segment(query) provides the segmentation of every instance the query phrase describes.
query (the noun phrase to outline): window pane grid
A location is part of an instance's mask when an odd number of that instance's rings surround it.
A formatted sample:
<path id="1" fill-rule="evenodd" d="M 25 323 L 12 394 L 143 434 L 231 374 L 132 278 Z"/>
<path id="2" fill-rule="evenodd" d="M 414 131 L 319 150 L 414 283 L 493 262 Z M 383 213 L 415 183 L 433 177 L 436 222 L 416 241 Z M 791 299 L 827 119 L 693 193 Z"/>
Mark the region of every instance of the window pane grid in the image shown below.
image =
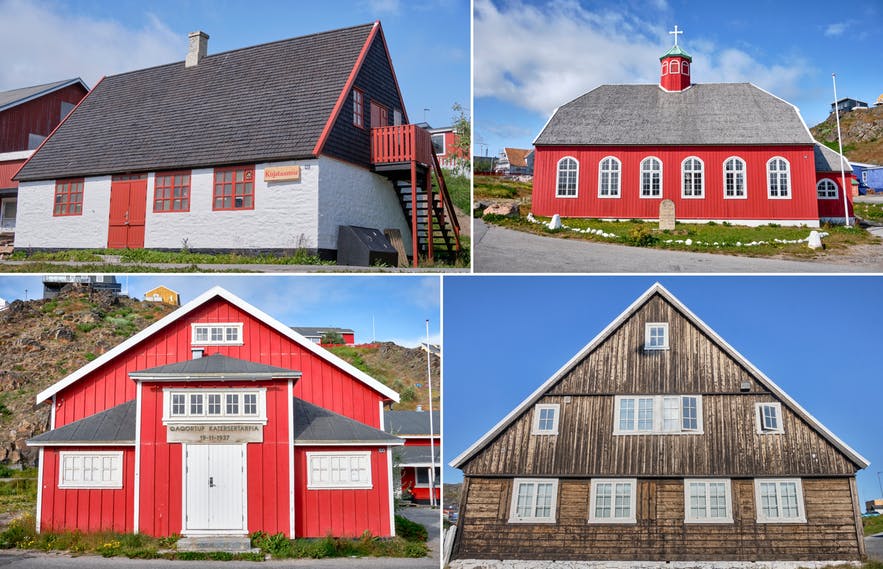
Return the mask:
<path id="1" fill-rule="evenodd" d="M 558 164 L 556 197 L 573 197 L 577 195 L 578 165 L 577 161 L 573 158 L 565 157 Z"/>
<path id="2" fill-rule="evenodd" d="M 735 158 L 730 158 L 725 163 L 725 197 L 745 197 L 745 163 L 741 159 Z"/>
<path id="3" fill-rule="evenodd" d="M 825 178 L 820 181 L 817 187 L 818 198 L 824 199 L 828 199 L 837 198 L 837 186 L 832 180 Z"/>
<path id="4" fill-rule="evenodd" d="M 657 159 L 652 158 L 644 160 L 641 164 L 641 195 L 645 197 L 657 197 L 661 196 L 661 162 Z"/>
<path id="5" fill-rule="evenodd" d="M 634 429 L 634 420 L 635 416 L 634 409 L 635 404 L 634 399 L 625 399 L 621 401 L 620 412 L 620 430 L 629 431 Z"/>
<path id="6" fill-rule="evenodd" d="M 216 168 L 214 178 L 213 210 L 227 210 L 254 209 L 254 165 L 225 168 Z"/>
<path id="7" fill-rule="evenodd" d="M 698 406 L 696 397 L 682 397 L 682 428 L 685 430 L 698 430 Z"/>
<path id="8" fill-rule="evenodd" d="M 687 197 L 702 197 L 703 193 L 703 166 L 701 161 L 696 158 L 689 158 L 682 164 L 683 182 L 683 194 Z"/>
<path id="9" fill-rule="evenodd" d="M 614 158 L 610 157 L 602 160 L 600 167 L 599 195 L 607 197 L 618 197 L 620 194 L 620 162 Z"/>
<path id="10" fill-rule="evenodd" d="M 84 179 L 77 179 L 75 180 L 60 180 L 56 182 L 55 190 L 53 216 L 82 215 L 82 210 Z"/>
<path id="11" fill-rule="evenodd" d="M 602 484 L 597 484 L 596 499 L 595 517 L 600 518 L 611 518 L 612 484 L 607 483 Z"/>
<path id="12" fill-rule="evenodd" d="M 219 324 L 213 325 L 209 324 L 203 325 L 195 325 L 193 328 L 193 343 L 220 344 L 237 344 L 241 343 L 241 325 L 235 325 L 235 326 Z"/>
<path id="13" fill-rule="evenodd" d="M 158 212 L 189 211 L 190 183 L 190 172 L 165 173 L 156 175 L 154 183 L 155 188 L 154 203 L 154 212 Z"/>
<path id="14" fill-rule="evenodd" d="M 653 399 L 647 398 L 638 399 L 638 425 L 637 427 L 638 431 L 653 431 Z"/>
<path id="15" fill-rule="evenodd" d="M 784 159 L 778 158 L 770 160 L 767 167 L 768 175 L 768 188 L 770 197 L 788 197 L 789 193 L 790 177 L 788 164 Z"/>

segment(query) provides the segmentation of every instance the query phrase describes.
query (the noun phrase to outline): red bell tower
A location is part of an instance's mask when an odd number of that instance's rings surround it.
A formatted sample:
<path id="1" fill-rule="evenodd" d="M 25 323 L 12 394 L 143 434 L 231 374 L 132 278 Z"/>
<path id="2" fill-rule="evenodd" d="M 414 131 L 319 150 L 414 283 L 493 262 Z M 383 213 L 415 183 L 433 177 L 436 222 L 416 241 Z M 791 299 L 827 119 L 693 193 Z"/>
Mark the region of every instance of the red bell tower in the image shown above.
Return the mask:
<path id="1" fill-rule="evenodd" d="M 670 34 L 674 35 L 674 46 L 660 57 L 661 65 L 661 70 L 660 85 L 664 90 L 676 92 L 683 91 L 691 85 L 691 80 L 690 75 L 691 71 L 692 57 L 678 46 L 678 35 L 684 33 L 676 27 Z"/>

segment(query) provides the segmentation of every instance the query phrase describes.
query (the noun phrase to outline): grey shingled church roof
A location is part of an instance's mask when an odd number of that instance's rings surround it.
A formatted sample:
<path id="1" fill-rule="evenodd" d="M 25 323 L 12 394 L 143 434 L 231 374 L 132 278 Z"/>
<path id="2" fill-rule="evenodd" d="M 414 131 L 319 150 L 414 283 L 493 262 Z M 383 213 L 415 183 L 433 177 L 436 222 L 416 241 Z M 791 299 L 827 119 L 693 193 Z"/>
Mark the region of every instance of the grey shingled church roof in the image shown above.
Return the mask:
<path id="1" fill-rule="evenodd" d="M 186 68 L 183 61 L 107 77 L 101 81 L 19 173 L 19 181 L 92 175 L 185 168 L 310 157 L 320 135 L 374 25 L 370 24 L 294 38 L 206 56 L 194 67 Z"/>
<path id="2" fill-rule="evenodd" d="M 841 172 L 841 155 L 833 150 L 817 142 L 816 141 L 814 149 L 816 172 Z M 844 166 L 846 170 L 851 172 L 851 166 L 848 160 L 844 160 Z"/>
<path id="3" fill-rule="evenodd" d="M 795 107 L 749 83 L 696 84 L 681 92 L 666 92 L 656 85 L 603 85 L 560 107 L 536 139 L 535 145 L 746 145 L 773 144 L 813 144 L 813 140 Z"/>
<path id="4" fill-rule="evenodd" d="M 48 446 L 61 444 L 70 445 L 78 443 L 92 444 L 97 443 L 116 443 L 121 445 L 134 444 L 135 440 L 135 421 L 136 417 L 135 400 L 127 402 L 58 428 L 38 435 L 28 440 L 27 443 L 32 446 Z"/>
<path id="5" fill-rule="evenodd" d="M 16 105 L 25 100 L 35 96 L 50 92 L 62 87 L 79 82 L 83 82 L 79 78 L 75 78 L 33 86 L 21 88 L 0 92 L 0 110 L 4 110 Z"/>
<path id="6" fill-rule="evenodd" d="M 400 466 L 423 465 L 427 465 L 431 463 L 435 465 L 440 465 L 440 453 L 437 447 L 435 451 L 435 460 L 433 463 L 429 446 L 405 446 L 394 450 L 395 454 L 398 458 Z"/>
<path id="7" fill-rule="evenodd" d="M 396 445 L 405 443 L 402 439 L 326 409 L 294 397 L 294 436 L 295 444 L 319 444 L 363 442 L 367 444 Z"/>
<path id="8" fill-rule="evenodd" d="M 405 437 L 408 435 L 430 435 L 429 411 L 384 411 L 384 422 L 385 430 L 390 433 Z M 440 429 L 440 420 L 438 411 L 432 411 L 434 435 L 438 436 Z"/>
<path id="9" fill-rule="evenodd" d="M 199 358 L 191 359 L 175 363 L 137 371 L 129 374 L 132 379 L 162 379 L 166 380 L 209 379 L 217 380 L 232 379 L 256 379 L 297 378 L 301 377 L 301 372 L 284 368 L 238 359 L 218 354 L 214 354 Z"/>

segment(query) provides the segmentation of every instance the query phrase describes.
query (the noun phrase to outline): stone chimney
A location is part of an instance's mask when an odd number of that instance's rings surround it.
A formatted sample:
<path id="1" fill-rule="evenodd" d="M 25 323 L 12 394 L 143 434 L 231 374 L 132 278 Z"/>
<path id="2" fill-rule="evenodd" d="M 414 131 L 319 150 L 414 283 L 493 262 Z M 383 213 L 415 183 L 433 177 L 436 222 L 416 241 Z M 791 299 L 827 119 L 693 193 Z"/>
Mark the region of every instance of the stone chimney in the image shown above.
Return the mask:
<path id="1" fill-rule="evenodd" d="M 202 31 L 188 33 L 189 41 L 189 46 L 187 55 L 185 61 L 185 67 L 192 67 L 197 65 L 207 54 L 207 44 L 209 37 L 209 35 Z"/>

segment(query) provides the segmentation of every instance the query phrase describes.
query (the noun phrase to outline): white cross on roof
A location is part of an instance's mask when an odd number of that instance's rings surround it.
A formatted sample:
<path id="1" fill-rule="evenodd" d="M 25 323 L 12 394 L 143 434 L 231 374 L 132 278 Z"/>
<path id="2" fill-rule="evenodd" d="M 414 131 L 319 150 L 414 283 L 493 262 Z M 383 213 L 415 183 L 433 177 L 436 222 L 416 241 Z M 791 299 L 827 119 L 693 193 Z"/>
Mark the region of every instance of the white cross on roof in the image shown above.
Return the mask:
<path id="1" fill-rule="evenodd" d="M 683 34 L 683 30 L 679 31 L 677 25 L 674 26 L 674 31 L 667 32 L 670 33 L 668 34 L 674 35 L 674 46 L 677 47 L 678 43 L 678 35 Z"/>

